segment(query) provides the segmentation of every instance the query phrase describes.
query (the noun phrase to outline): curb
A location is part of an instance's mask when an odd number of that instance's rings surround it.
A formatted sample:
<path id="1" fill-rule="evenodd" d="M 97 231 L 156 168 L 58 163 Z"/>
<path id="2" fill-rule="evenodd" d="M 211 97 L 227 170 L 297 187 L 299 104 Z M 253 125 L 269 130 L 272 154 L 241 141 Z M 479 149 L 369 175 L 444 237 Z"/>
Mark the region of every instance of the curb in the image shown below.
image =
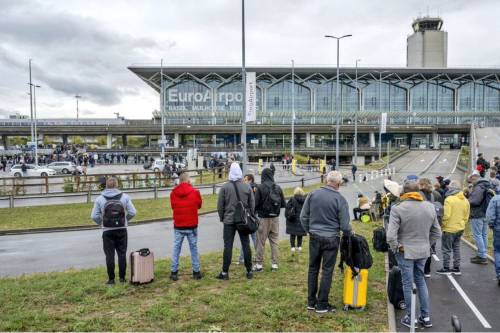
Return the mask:
<path id="1" fill-rule="evenodd" d="M 392 303 L 391 304 L 387 296 L 387 307 L 389 332 L 397 332 L 396 320 L 395 309 Z M 388 286 L 389 272 L 389 266 L 388 255 L 386 252 L 385 257 L 385 261 L 386 281 L 386 291 Z"/>
<path id="2" fill-rule="evenodd" d="M 56 227 L 42 228 L 29 229 L 17 230 L 8 230 L 0 231 L 0 236 L 16 235 L 35 234 L 47 233 L 58 232 L 66 232 L 75 231 L 88 230 L 101 229 L 101 227 L 97 225 L 83 225 L 79 226 Z M 140 220 L 136 222 L 133 222 L 127 226 L 132 227 L 140 225 L 162 222 L 171 221 L 173 217 L 167 217 L 163 218 L 159 218 L 147 220 Z M 204 212 L 197 214 L 200 216 L 211 214 L 217 212 L 217 210 L 213 210 Z"/>
<path id="3" fill-rule="evenodd" d="M 478 250 L 477 246 L 476 246 L 466 239 L 462 237 L 461 240 L 467 245 L 471 248 L 475 250 L 476 251 Z M 495 262 L 493 257 L 491 255 L 487 254 L 487 258 L 493 263 Z"/>

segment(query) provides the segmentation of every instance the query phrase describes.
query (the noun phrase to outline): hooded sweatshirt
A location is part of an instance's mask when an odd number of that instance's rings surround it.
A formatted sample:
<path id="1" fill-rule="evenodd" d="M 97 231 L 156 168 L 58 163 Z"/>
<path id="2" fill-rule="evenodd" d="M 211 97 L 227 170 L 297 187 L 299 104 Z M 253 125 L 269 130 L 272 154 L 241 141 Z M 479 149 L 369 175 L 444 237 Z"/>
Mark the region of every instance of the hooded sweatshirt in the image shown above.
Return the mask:
<path id="1" fill-rule="evenodd" d="M 170 202 L 173 212 L 173 216 L 174 228 L 179 229 L 195 229 L 198 225 L 198 211 L 202 206 L 202 199 L 199 191 L 193 187 L 190 183 L 184 182 L 174 188 L 170 195 Z"/>
<path id="2" fill-rule="evenodd" d="M 268 198 L 271 189 L 275 186 L 280 194 L 281 200 L 280 207 L 285 209 L 286 203 L 285 198 L 282 190 L 279 186 L 275 184 L 274 177 L 274 172 L 270 168 L 266 168 L 262 170 L 261 179 L 261 184 L 257 186 L 257 190 L 255 193 L 255 208 L 257 212 L 259 217 L 264 218 L 275 217 L 269 215 L 270 213 L 264 207 L 264 203 Z"/>
<path id="3" fill-rule="evenodd" d="M 491 186 L 489 181 L 483 178 L 480 178 L 473 187 L 468 197 L 470 205 L 470 218 L 484 218 L 486 214 L 486 210 L 487 208 L 484 202 L 486 192 Z"/>
<path id="4" fill-rule="evenodd" d="M 464 230 L 467 222 L 469 218 L 470 210 L 470 205 L 468 201 L 463 192 L 457 189 L 450 189 L 446 194 L 446 198 L 444 204 L 444 212 L 442 222 L 442 231 L 449 233 L 456 233 Z"/>
<path id="5" fill-rule="evenodd" d="M 122 193 L 119 189 L 114 188 L 112 189 L 105 189 L 101 194 L 95 201 L 93 209 L 91 215 L 92 220 L 97 224 L 100 225 L 103 231 L 122 229 L 126 228 L 128 226 L 128 222 L 136 215 L 136 210 L 132 202 L 129 197 L 126 193 Z M 108 199 L 115 197 L 120 194 L 121 192 L 122 194 L 120 201 L 125 208 L 126 216 L 125 223 L 124 227 L 111 228 L 107 228 L 103 227 L 102 220 L 104 213 L 104 207 Z"/>

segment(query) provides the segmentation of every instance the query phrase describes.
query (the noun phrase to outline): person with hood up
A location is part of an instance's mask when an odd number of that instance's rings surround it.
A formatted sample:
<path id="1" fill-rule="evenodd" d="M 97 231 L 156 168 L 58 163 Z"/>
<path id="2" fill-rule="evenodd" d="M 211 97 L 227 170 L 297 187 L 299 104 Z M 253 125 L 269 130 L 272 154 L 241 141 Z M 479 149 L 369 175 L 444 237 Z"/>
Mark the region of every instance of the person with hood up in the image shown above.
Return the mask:
<path id="1" fill-rule="evenodd" d="M 486 202 L 486 192 L 490 189 L 491 185 L 489 181 L 480 177 L 480 172 L 475 169 L 469 178 L 469 182 L 472 184 L 472 188 L 468 193 L 467 197 L 470 204 L 470 223 L 474 239 L 478 250 L 476 256 L 470 259 L 471 263 L 487 265 L 488 261 L 487 256 L 487 247 L 488 241 L 487 237 L 488 231 L 488 224 L 485 219 L 487 207 Z"/>
<path id="2" fill-rule="evenodd" d="M 198 211 L 202 206 L 202 199 L 199 190 L 195 189 L 191 184 L 188 172 L 182 172 L 179 177 L 180 183 L 173 190 L 170 195 L 170 202 L 173 213 L 174 235 L 174 244 L 172 256 L 171 274 L 170 278 L 173 282 L 178 280 L 178 276 L 179 258 L 184 238 L 187 238 L 191 253 L 192 269 L 192 275 L 193 279 L 198 280 L 202 278 L 200 270 L 200 264 L 197 244 L 198 224 Z"/>
<path id="3" fill-rule="evenodd" d="M 256 210 L 261 221 L 257 233 L 256 264 L 254 268 L 255 272 L 261 272 L 263 269 L 264 252 L 266 239 L 270 241 L 272 257 L 272 270 L 275 271 L 278 269 L 278 258 L 279 252 L 278 248 L 279 234 L 279 221 L 280 209 L 285 207 L 286 203 L 282 189 L 274 182 L 274 172 L 268 168 L 262 170 L 261 179 L 261 183 L 257 188 L 255 195 L 255 204 Z"/>
<path id="4" fill-rule="evenodd" d="M 106 180 L 106 188 L 95 201 L 91 216 L 92 220 L 102 228 L 103 247 L 106 258 L 106 262 L 108 278 L 107 286 L 115 284 L 115 250 L 118 256 L 119 274 L 120 282 L 125 283 L 126 267 L 126 256 L 128 236 L 127 231 L 128 222 L 136 215 L 136 210 L 132 202 L 127 194 L 121 192 L 118 188 L 118 179 L 111 177 Z"/>
<path id="5" fill-rule="evenodd" d="M 224 246 L 222 270 L 216 278 L 222 280 L 229 280 L 229 268 L 231 263 L 234 239 L 236 232 L 238 232 L 242 246 L 244 257 L 244 261 L 247 272 L 246 276 L 248 280 L 253 278 L 251 252 L 249 234 L 237 229 L 237 221 L 235 221 L 235 211 L 238 200 L 238 194 L 240 199 L 249 211 L 254 212 L 255 206 L 254 194 L 250 187 L 242 181 L 243 176 L 242 171 L 238 163 L 234 162 L 230 165 L 229 176 L 229 181 L 224 184 L 219 191 L 217 207 L 220 220 L 223 224 L 223 234 Z"/>
<path id="6" fill-rule="evenodd" d="M 286 233 L 290 235 L 291 252 L 294 254 L 297 248 L 298 252 L 302 251 L 302 245 L 303 237 L 307 235 L 302 225 L 300 220 L 300 216 L 305 199 L 305 194 L 302 188 L 298 187 L 294 191 L 294 196 L 290 198 L 286 205 L 285 213 L 286 221 Z"/>
<path id="7" fill-rule="evenodd" d="M 442 222 L 442 234 L 441 245 L 443 257 L 443 267 L 435 272 L 438 274 L 447 274 L 461 275 L 460 266 L 460 241 L 470 214 L 470 205 L 464 194 L 461 190 L 458 182 L 452 181 L 449 186 L 444 204 L 444 212 Z M 453 252 L 453 268 L 450 270 L 450 264 L 451 252 Z"/>

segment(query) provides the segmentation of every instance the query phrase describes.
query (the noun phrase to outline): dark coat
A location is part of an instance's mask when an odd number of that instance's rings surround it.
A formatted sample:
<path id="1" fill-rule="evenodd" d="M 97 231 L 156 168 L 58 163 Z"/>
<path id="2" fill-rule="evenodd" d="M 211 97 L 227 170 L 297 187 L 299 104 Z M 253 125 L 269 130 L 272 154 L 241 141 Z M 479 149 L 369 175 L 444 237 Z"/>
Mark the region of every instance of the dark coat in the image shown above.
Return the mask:
<path id="1" fill-rule="evenodd" d="M 259 217 L 263 218 L 267 218 L 271 217 L 264 207 L 264 203 L 267 199 L 271 188 L 274 184 L 277 187 L 281 197 L 281 208 L 285 208 L 286 203 L 282 189 L 277 185 L 275 184 L 274 179 L 274 175 L 273 171 L 269 168 L 265 168 L 262 172 L 261 177 L 261 184 L 257 186 L 257 189 L 255 193 L 255 210 L 258 214 Z"/>
<path id="2" fill-rule="evenodd" d="M 470 192 L 468 198 L 470 205 L 470 218 L 485 218 L 487 206 L 484 203 L 486 192 L 490 187 L 490 182 L 485 179 L 479 179 Z"/>
<path id="3" fill-rule="evenodd" d="M 285 215 L 286 217 L 286 233 L 292 235 L 300 236 L 304 236 L 307 234 L 302 225 L 300 221 L 300 214 L 305 200 L 305 196 L 299 195 L 295 195 L 294 197 L 290 198 L 286 205 Z M 293 206 L 295 214 L 291 216 L 290 215 Z"/>

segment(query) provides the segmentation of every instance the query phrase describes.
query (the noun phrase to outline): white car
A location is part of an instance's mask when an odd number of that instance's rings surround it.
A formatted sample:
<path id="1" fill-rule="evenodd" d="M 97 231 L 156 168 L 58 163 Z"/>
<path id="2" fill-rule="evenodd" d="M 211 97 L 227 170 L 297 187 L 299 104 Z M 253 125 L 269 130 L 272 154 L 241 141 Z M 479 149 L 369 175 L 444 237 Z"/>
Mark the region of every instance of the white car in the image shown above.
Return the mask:
<path id="1" fill-rule="evenodd" d="M 25 174 L 23 174 L 21 167 L 23 166 L 20 164 L 15 164 L 10 170 L 10 175 L 16 177 L 43 177 L 56 175 L 56 171 L 55 170 L 44 167 L 28 164 L 26 164 L 27 170 Z"/>
<path id="2" fill-rule="evenodd" d="M 68 174 L 72 173 L 77 170 L 76 169 L 76 165 L 74 163 L 70 162 L 62 161 L 64 162 L 54 162 L 47 165 L 47 168 L 52 169 L 56 171 L 64 174 Z"/>
<path id="3" fill-rule="evenodd" d="M 152 165 L 151 168 L 154 172 L 160 172 L 164 170 L 165 162 L 167 161 L 159 159 L 161 160 L 155 160 Z M 183 169 L 185 168 L 185 164 L 177 162 L 175 165 L 176 169 Z M 174 162 L 170 160 L 169 162 L 168 160 L 168 164 L 173 165 L 174 165 Z"/>

